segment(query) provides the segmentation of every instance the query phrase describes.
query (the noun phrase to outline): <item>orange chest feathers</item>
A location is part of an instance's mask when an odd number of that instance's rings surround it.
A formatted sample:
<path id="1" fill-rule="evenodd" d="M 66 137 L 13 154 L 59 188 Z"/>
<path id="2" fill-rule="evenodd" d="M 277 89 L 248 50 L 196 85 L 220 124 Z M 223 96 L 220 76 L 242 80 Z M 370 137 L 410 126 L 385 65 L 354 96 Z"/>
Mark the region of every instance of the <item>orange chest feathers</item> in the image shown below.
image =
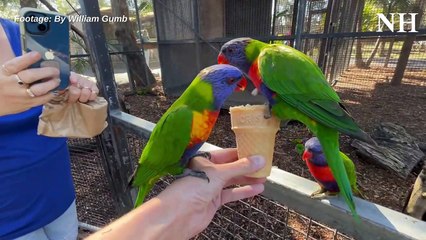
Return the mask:
<path id="1" fill-rule="evenodd" d="M 201 142 L 205 142 L 208 138 L 214 126 L 216 121 L 219 114 L 219 112 L 213 111 L 208 111 L 206 110 L 202 112 L 202 113 L 194 111 L 193 113 L 193 117 L 191 135 L 189 147 L 190 146 L 197 144 Z"/>

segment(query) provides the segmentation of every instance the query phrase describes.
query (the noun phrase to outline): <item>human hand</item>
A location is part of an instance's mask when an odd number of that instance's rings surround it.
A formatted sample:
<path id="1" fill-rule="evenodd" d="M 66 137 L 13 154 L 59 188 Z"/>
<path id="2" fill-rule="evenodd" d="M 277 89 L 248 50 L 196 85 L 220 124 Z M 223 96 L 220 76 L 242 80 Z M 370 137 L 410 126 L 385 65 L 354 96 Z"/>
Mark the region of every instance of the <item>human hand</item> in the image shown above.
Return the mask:
<path id="1" fill-rule="evenodd" d="M 166 239 L 188 239 L 199 233 L 208 226 L 217 210 L 226 203 L 254 196 L 263 191 L 266 178 L 253 178 L 244 176 L 262 168 L 265 164 L 265 160 L 259 156 L 255 156 L 238 160 L 236 149 L 225 149 L 211 152 L 212 157 L 211 161 L 201 157 L 193 159 L 190 167 L 195 170 L 204 171 L 211 181 L 193 177 L 186 177 L 176 180 L 157 196 L 148 201 L 94 234 L 90 235 L 87 240 L 100 239 L 104 240 L 115 239 L 153 239 L 157 240 Z M 234 185 L 239 185 L 242 187 L 230 187 Z"/>
<path id="2" fill-rule="evenodd" d="M 95 100 L 99 92 L 99 90 L 96 85 L 95 83 L 80 75 L 73 72 L 71 72 L 70 79 L 68 102 L 73 103 L 79 101 L 83 103 Z"/>
<path id="3" fill-rule="evenodd" d="M 59 70 L 52 67 L 36 68 L 26 69 L 31 65 L 35 63 L 41 59 L 41 55 L 37 52 L 31 52 L 12 59 L 3 64 L 0 69 L 0 116 L 10 114 L 22 112 L 32 107 L 44 104 L 51 100 L 55 95 L 50 91 L 54 89 L 60 84 L 59 75 Z M 40 82 L 36 81 L 43 80 Z"/>
<path id="4" fill-rule="evenodd" d="M 171 214 L 175 228 L 171 227 L 167 229 L 176 239 L 188 239 L 199 233 L 207 227 L 213 218 L 217 210 L 224 204 L 253 196 L 263 192 L 266 178 L 257 178 L 245 177 L 245 175 L 252 173 L 262 168 L 265 164 L 263 157 L 255 156 L 248 158 L 238 159 L 237 153 L 236 149 L 225 149 L 211 152 L 212 157 L 210 161 L 204 158 L 198 157 L 191 161 L 190 168 L 195 170 L 204 171 L 211 181 L 209 183 L 203 179 L 192 177 L 186 177 L 175 181 L 156 197 L 171 207 Z M 167 222 L 167 217 L 163 217 L 162 220 Z M 234 185 L 240 185 L 240 186 L 228 188 Z"/>

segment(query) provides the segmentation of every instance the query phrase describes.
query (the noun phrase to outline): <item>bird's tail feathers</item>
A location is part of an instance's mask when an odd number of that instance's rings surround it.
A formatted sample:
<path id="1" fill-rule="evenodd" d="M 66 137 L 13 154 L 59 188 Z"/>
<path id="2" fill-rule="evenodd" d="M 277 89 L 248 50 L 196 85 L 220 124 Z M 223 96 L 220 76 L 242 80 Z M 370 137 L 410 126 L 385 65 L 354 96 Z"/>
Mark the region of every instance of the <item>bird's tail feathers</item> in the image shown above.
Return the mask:
<path id="1" fill-rule="evenodd" d="M 359 219 L 356 209 L 354 201 L 350 183 L 345 169 L 343 161 L 340 157 L 338 139 L 338 132 L 330 129 L 322 129 L 326 131 L 319 130 L 317 134 L 328 164 L 339 187 L 340 191 L 346 202 L 351 212 L 355 219 Z"/>
<path id="2" fill-rule="evenodd" d="M 135 202 L 134 207 L 135 208 L 139 206 L 144 202 L 145 198 L 148 194 L 152 188 L 154 184 L 150 183 L 147 183 L 140 186 L 138 192 Z"/>

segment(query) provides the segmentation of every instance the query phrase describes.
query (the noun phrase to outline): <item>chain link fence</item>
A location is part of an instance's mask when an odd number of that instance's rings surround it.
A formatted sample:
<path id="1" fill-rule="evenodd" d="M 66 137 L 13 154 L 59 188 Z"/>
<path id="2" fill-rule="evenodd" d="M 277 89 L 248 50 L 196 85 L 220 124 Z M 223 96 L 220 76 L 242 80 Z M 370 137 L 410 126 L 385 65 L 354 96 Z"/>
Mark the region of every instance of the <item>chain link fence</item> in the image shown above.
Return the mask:
<path id="1" fill-rule="evenodd" d="M 353 239 L 332 228 L 324 225 L 300 214 L 276 202 L 260 196 L 254 198 L 227 204 L 220 209 L 207 229 L 198 235 L 194 239 L 282 239 Z M 79 221 L 97 227 L 101 227 L 120 217 L 115 208 L 112 193 L 102 163 L 99 151 L 96 144 L 96 139 L 72 139 L 68 143 L 71 154 L 72 169 L 77 197 L 77 206 Z M 146 140 L 131 134 L 127 134 L 127 141 L 134 166 L 137 162 L 145 144 Z M 173 177 L 164 177 L 154 187 L 147 199 L 151 198 L 159 193 L 173 181 Z"/>

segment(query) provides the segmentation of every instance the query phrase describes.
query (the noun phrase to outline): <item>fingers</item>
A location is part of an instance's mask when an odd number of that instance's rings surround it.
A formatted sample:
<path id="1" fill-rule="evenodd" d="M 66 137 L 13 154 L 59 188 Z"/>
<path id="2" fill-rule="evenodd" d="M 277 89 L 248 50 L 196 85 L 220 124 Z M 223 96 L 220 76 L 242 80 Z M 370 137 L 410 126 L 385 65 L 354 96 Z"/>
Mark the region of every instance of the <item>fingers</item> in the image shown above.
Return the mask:
<path id="1" fill-rule="evenodd" d="M 252 184 L 254 185 L 249 185 L 241 187 L 228 189 L 223 190 L 221 196 L 221 205 L 223 205 L 227 203 L 240 200 L 246 198 L 252 197 L 263 192 L 264 190 L 264 185 L 262 184 Z"/>
<path id="2" fill-rule="evenodd" d="M 224 164 L 220 164 L 216 167 L 222 172 L 221 176 L 222 174 L 223 179 L 227 182 L 233 178 L 250 174 L 262 168 L 265 164 L 265 160 L 262 156 L 258 155 L 254 155 L 256 156 L 251 156 L 248 158 L 243 158 L 236 161 Z"/>
<path id="3" fill-rule="evenodd" d="M 51 67 L 45 67 L 41 68 L 34 68 L 23 70 L 18 73 L 17 74 L 24 83 L 29 84 L 30 84 L 39 80 L 44 79 L 59 79 L 60 72 L 58 69 Z"/>
<path id="4" fill-rule="evenodd" d="M 38 97 L 34 97 L 32 103 L 31 101 L 32 105 L 31 107 L 33 107 L 37 106 L 42 105 L 50 101 L 55 95 L 51 93 L 48 94 L 46 94 Z"/>
<path id="5" fill-rule="evenodd" d="M 54 89 L 60 84 L 60 79 L 58 78 L 54 78 L 56 79 L 52 79 L 38 83 L 32 85 L 28 87 L 32 93 L 36 96 L 40 96 L 44 95 L 48 93 Z"/>
<path id="6" fill-rule="evenodd" d="M 220 164 L 232 162 L 238 159 L 237 149 L 235 148 L 225 148 L 227 149 L 222 149 L 214 151 L 211 152 L 211 162 L 218 164 Z"/>
<path id="7" fill-rule="evenodd" d="M 247 185 L 263 183 L 266 181 L 266 178 L 256 178 L 243 176 L 241 177 L 234 178 L 227 182 L 225 186 L 226 187 L 228 187 L 234 185 Z"/>
<path id="8" fill-rule="evenodd" d="M 41 59 L 41 57 L 40 53 L 36 52 L 33 51 L 22 55 L 4 63 L 2 69 L 3 74 L 9 76 L 28 68 L 31 65 L 35 63 Z"/>
<path id="9" fill-rule="evenodd" d="M 85 103 L 84 102 L 92 101 L 96 99 L 99 92 L 99 90 L 94 82 L 91 81 L 73 72 L 71 72 L 70 79 L 69 95 L 68 102 L 72 103 L 78 101 Z"/>
<path id="10" fill-rule="evenodd" d="M 77 102 L 79 97 L 80 97 L 81 89 L 80 89 L 75 86 L 71 85 L 68 90 L 69 90 L 68 102 L 72 103 Z"/>

